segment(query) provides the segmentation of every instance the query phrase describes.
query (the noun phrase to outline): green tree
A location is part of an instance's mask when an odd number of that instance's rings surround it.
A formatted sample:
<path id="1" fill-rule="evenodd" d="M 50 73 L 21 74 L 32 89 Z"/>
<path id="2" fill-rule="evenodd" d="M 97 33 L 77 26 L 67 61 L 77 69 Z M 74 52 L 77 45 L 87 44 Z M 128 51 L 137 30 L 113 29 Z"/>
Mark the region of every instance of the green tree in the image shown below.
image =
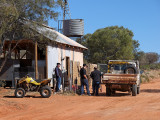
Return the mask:
<path id="1" fill-rule="evenodd" d="M 63 4 L 62 0 L 0 0 L 0 54 L 1 56 L 4 42 L 6 39 L 11 41 L 14 40 L 26 39 L 39 40 L 46 40 L 41 38 L 43 38 L 43 36 L 35 34 L 30 28 L 28 24 L 23 24 L 26 20 L 30 21 L 34 21 L 32 25 L 33 25 L 34 28 L 34 24 L 38 24 L 39 26 L 43 24 L 48 24 L 48 20 L 51 19 L 52 19 L 56 20 L 58 16 L 58 12 L 56 10 L 57 7 L 63 6 Z M 2 66 L 4 65 L 8 55 L 12 52 L 11 48 L 11 44 L 10 43 L 8 52 Z M 0 65 L 0 72 L 2 68 Z"/>
<path id="2" fill-rule="evenodd" d="M 143 51 L 138 51 L 135 56 L 135 59 L 139 61 L 140 65 L 144 65 L 147 64 L 146 53 Z"/>
<path id="3" fill-rule="evenodd" d="M 139 55 L 139 51 L 141 54 L 141 52 L 139 48 L 140 45 L 138 40 L 133 40 L 133 51 L 135 59 L 137 59 Z"/>
<path id="4" fill-rule="evenodd" d="M 144 66 L 153 64 L 157 62 L 159 62 L 159 58 L 160 58 L 159 54 L 154 52 L 145 53 L 144 51 L 138 51 L 136 54 L 136 55 L 135 59 L 138 60 L 139 60 L 140 65 Z"/>
<path id="5" fill-rule="evenodd" d="M 150 53 L 146 53 L 146 59 L 149 65 L 150 64 L 157 62 L 159 60 L 159 56 L 158 53 L 152 52 L 148 52 Z"/>
<path id="6" fill-rule="evenodd" d="M 47 24 L 49 18 L 56 20 L 58 16 L 58 12 L 56 10 L 57 6 L 62 4 L 62 0 L 54 1 L 56 0 L 0 0 L 0 38 L 0 42 L 2 45 L 3 40 L 9 35 L 12 40 L 15 35 L 15 31 L 18 31 L 18 33 L 16 33 L 16 37 L 20 35 L 18 34 L 22 35 L 22 32 L 19 32 L 22 30 L 24 35 L 25 34 L 29 34 L 24 32 L 26 31 L 28 32 L 25 25 L 20 27 L 17 25 L 19 25 L 19 21 L 21 21 L 25 19 L 29 20 L 34 21 L 39 24 Z M 24 31 L 23 29 L 24 27 Z"/>
<path id="7" fill-rule="evenodd" d="M 108 27 L 101 29 L 99 29 L 92 34 L 88 34 L 82 38 L 82 44 L 86 46 L 88 49 L 88 50 L 85 54 L 85 60 L 86 58 L 88 62 L 97 63 L 107 63 L 107 60 L 114 59 L 114 60 L 119 59 L 123 60 L 126 59 L 126 60 L 130 59 L 134 59 L 134 52 L 138 51 L 139 44 L 138 41 L 133 40 L 133 32 L 127 28 L 115 26 L 110 26 L 112 27 Z"/>

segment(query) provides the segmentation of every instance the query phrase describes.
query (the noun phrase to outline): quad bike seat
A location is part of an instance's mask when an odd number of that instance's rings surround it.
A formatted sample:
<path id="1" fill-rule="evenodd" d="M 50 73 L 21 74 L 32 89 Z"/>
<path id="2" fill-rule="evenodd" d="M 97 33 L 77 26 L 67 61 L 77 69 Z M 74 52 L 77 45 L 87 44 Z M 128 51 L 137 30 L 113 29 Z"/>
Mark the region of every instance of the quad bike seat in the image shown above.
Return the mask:
<path id="1" fill-rule="evenodd" d="M 44 80 L 40 79 L 37 79 L 35 81 L 38 83 L 40 83 Z"/>
<path id="2" fill-rule="evenodd" d="M 45 79 L 39 80 L 41 79 L 35 80 L 31 77 L 28 77 L 28 76 L 24 79 L 28 82 L 26 83 L 31 83 L 35 85 L 42 85 L 40 84 L 47 85 L 49 82 L 50 84 L 51 79 Z"/>
<path id="3" fill-rule="evenodd" d="M 46 81 L 51 80 L 51 78 L 49 79 L 36 79 L 35 81 L 38 83 L 43 83 L 41 82 Z"/>

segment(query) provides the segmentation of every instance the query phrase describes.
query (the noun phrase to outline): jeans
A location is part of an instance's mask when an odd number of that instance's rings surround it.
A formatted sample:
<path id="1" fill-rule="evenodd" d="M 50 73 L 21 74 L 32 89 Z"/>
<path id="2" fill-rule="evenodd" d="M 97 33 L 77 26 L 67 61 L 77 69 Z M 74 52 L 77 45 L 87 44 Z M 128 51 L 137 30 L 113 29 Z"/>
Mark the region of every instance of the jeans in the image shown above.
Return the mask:
<path id="1" fill-rule="evenodd" d="M 93 82 L 93 86 L 92 84 L 93 90 L 93 94 L 95 94 L 95 91 L 97 96 L 98 94 L 100 84 L 100 82 Z"/>
<path id="2" fill-rule="evenodd" d="M 87 93 L 89 96 L 90 92 L 89 89 L 88 80 L 86 79 L 81 79 L 81 95 L 84 94 L 84 84 L 86 87 Z"/>
<path id="3" fill-rule="evenodd" d="M 60 89 L 61 85 L 61 77 L 57 77 L 59 78 L 56 78 L 57 83 L 56 86 L 56 91 L 57 93 Z"/>

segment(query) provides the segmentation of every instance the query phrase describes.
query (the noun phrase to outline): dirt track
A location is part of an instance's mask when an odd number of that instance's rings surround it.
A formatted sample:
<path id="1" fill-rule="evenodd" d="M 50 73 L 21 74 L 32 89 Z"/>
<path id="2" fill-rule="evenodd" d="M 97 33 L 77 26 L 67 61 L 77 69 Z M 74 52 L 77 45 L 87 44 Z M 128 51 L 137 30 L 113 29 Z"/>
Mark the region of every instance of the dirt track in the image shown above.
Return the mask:
<path id="1" fill-rule="evenodd" d="M 101 96 L 96 97 L 90 96 L 91 97 L 85 96 L 69 96 L 55 95 L 48 99 L 44 99 L 39 97 L 39 95 L 33 96 L 28 96 L 22 99 L 13 98 L 13 93 L 8 92 L 8 90 L 0 90 L 0 120 L 33 120 L 31 119 L 38 120 L 85 120 L 95 120 L 99 119 L 104 120 L 110 119 L 111 120 L 160 120 L 160 80 L 156 80 L 156 82 L 141 85 L 141 94 L 135 97 L 133 97 L 127 93 L 118 93 L 114 96 L 110 97 L 106 97 L 104 93 L 101 93 Z"/>

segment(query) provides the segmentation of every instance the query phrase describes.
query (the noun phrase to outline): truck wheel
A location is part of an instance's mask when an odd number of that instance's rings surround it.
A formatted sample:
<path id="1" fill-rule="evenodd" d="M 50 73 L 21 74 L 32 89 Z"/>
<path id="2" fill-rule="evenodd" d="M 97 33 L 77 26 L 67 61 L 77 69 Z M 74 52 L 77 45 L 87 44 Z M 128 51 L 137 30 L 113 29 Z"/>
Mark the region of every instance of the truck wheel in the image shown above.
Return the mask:
<path id="1" fill-rule="evenodd" d="M 40 90 L 40 95 L 44 98 L 49 98 L 51 95 L 52 91 L 50 87 L 48 86 L 43 86 Z"/>
<path id="2" fill-rule="evenodd" d="M 132 96 L 136 96 L 137 94 L 137 85 L 132 85 Z"/>
<path id="3" fill-rule="evenodd" d="M 25 90 L 22 88 L 17 88 L 15 91 L 15 96 L 18 98 L 23 98 L 25 95 Z"/>
<path id="4" fill-rule="evenodd" d="M 111 90 L 107 85 L 106 88 L 106 96 L 111 96 Z"/>
<path id="5" fill-rule="evenodd" d="M 137 94 L 141 93 L 140 92 L 140 87 L 137 87 Z"/>

